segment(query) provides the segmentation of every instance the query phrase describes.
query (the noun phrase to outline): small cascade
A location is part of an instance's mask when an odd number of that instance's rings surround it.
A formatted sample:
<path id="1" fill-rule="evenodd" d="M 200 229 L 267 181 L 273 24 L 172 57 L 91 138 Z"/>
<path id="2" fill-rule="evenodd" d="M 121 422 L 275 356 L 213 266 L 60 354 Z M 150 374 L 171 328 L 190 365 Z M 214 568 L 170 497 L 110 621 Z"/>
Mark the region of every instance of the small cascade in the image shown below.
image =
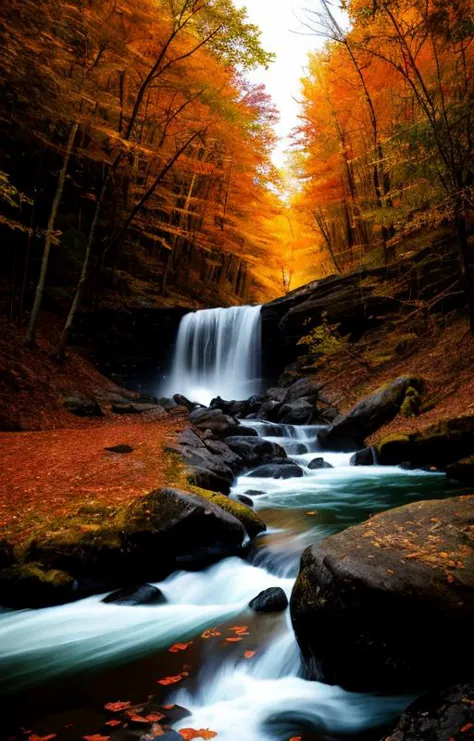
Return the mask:
<path id="1" fill-rule="evenodd" d="M 179 393 L 196 402 L 207 404 L 216 396 L 231 400 L 242 400 L 260 391 L 261 359 L 261 306 L 244 306 L 239 307 L 209 309 L 190 313 L 184 316 L 180 324 L 170 377 L 162 393 L 168 396 Z"/>

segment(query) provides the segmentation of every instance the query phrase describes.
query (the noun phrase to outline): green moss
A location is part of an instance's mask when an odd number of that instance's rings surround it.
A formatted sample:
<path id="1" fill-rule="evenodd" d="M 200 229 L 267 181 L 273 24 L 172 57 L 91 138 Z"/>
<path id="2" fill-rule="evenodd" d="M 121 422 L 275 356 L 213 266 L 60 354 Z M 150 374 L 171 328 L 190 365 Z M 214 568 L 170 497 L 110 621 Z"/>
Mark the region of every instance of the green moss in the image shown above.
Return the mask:
<path id="1" fill-rule="evenodd" d="M 48 587 L 56 588 L 72 586 L 74 580 L 71 575 L 64 571 L 55 569 L 47 570 L 38 562 L 32 562 L 25 564 L 17 564 L 1 571 L 1 579 L 4 581 L 10 581 L 14 582 L 21 581 L 27 581 L 36 582 L 40 585 Z"/>
<path id="2" fill-rule="evenodd" d="M 418 416 L 421 411 L 422 397 L 420 393 L 412 385 L 407 389 L 404 400 L 400 408 L 400 414 L 405 417 L 409 417 Z"/>
<path id="3" fill-rule="evenodd" d="M 384 437 L 381 442 L 377 445 L 377 459 L 381 464 L 386 465 L 401 463 L 405 459 L 410 459 L 410 457 L 406 455 L 410 445 L 410 439 L 409 435 L 395 434 Z"/>
<path id="4" fill-rule="evenodd" d="M 189 489 L 194 493 L 220 507 L 225 511 L 232 515 L 241 522 L 249 536 L 253 537 L 266 530 L 266 525 L 256 513 L 249 507 L 222 494 L 209 491 L 196 486 L 190 486 Z"/>

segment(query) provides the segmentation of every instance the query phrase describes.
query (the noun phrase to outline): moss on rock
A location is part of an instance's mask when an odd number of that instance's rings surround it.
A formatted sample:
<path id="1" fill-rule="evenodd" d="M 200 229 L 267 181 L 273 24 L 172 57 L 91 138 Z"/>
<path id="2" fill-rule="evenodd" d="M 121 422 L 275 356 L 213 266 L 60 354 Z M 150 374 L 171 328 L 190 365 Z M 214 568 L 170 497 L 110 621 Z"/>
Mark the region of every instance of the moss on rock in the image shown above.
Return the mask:
<path id="1" fill-rule="evenodd" d="M 207 500 L 212 502 L 217 505 L 225 511 L 232 515 L 241 522 L 250 538 L 254 537 L 260 533 L 266 531 L 266 526 L 262 519 L 249 507 L 244 504 L 239 502 L 224 495 L 193 486 L 191 489 L 200 496 Z"/>

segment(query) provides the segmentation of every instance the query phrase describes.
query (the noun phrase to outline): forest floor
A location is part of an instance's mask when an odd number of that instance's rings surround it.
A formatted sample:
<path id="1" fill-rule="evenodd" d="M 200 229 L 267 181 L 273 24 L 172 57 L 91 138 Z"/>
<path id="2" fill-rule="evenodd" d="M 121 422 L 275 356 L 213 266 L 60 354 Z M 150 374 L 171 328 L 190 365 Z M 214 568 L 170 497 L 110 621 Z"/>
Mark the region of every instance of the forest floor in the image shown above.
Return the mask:
<path id="1" fill-rule="evenodd" d="M 410 333 L 412 337 L 408 344 L 401 343 L 390 358 L 376 367 L 365 368 L 354 358 L 343 352 L 327 359 L 323 367 L 318 369 L 317 378 L 325 384 L 324 392 L 329 401 L 341 411 L 346 411 L 363 397 L 400 375 L 415 375 L 423 377 L 426 383 L 424 410 L 419 416 L 411 418 L 397 417 L 390 423 L 379 429 L 368 442 L 374 443 L 391 433 L 411 433 L 425 428 L 442 420 L 467 415 L 474 415 L 474 337 L 470 334 L 468 319 L 457 311 L 443 317 L 416 317 L 409 326 L 405 325 L 403 331 L 407 337 Z M 361 359 L 377 357 L 374 347 L 382 358 L 389 348 L 396 347 L 396 340 L 401 334 L 399 326 L 383 326 L 361 341 L 350 345 L 350 352 Z"/>
<path id="2" fill-rule="evenodd" d="M 88 505 L 119 506 L 174 481 L 174 457 L 164 449 L 184 427 L 185 421 L 182 414 L 170 413 L 165 418 L 155 419 L 150 415 L 117 415 L 106 412 L 106 416 L 97 418 L 81 418 L 70 413 L 63 406 L 64 397 L 75 392 L 94 394 L 117 390 L 117 386 L 108 380 L 88 361 L 78 353 L 70 351 L 64 364 L 57 364 L 50 355 L 57 335 L 54 320 L 49 320 L 39 336 L 37 348 L 30 350 L 24 345 L 24 330 L 5 321 L 0 328 L 0 417 L 13 421 L 29 431 L 0 432 L 0 538 L 5 537 L 11 542 L 28 537 L 40 518 L 46 524 L 59 516 L 73 514 L 81 507 Z M 119 454 L 104 449 L 118 445 L 127 445 L 134 449 L 130 454 Z"/>

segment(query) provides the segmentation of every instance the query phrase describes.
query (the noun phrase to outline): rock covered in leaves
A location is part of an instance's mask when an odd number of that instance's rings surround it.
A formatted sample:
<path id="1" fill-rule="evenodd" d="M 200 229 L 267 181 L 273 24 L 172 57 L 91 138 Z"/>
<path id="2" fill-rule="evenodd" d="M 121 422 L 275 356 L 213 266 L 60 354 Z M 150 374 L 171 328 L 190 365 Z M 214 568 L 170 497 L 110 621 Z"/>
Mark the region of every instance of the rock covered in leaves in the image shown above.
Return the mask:
<path id="1" fill-rule="evenodd" d="M 279 587 L 274 587 L 261 591 L 256 597 L 250 601 L 249 606 L 252 609 L 256 612 L 261 612 L 265 613 L 274 612 L 280 612 L 284 610 L 288 607 L 288 599 L 283 589 Z"/>
<path id="2" fill-rule="evenodd" d="M 291 613 L 295 633 L 311 678 L 355 690 L 405 691 L 441 682 L 458 681 L 471 676 L 474 657 L 472 630 L 474 616 L 474 495 L 433 501 L 422 501 L 381 513 L 364 523 L 327 538 L 304 552 L 299 573 L 291 598 Z"/>
<path id="3" fill-rule="evenodd" d="M 327 449 L 336 450 L 357 450 L 363 448 L 365 439 L 385 424 L 393 420 L 400 411 L 407 397 L 412 399 L 414 394 L 421 395 L 424 390 L 424 380 L 418 377 L 402 376 L 392 381 L 360 401 L 346 414 L 342 416 L 319 434 L 320 443 Z"/>
<path id="4" fill-rule="evenodd" d="M 426 694 L 417 699 L 399 718 L 382 741 L 468 741 L 474 737 L 474 682 L 451 686 L 441 691 Z"/>

